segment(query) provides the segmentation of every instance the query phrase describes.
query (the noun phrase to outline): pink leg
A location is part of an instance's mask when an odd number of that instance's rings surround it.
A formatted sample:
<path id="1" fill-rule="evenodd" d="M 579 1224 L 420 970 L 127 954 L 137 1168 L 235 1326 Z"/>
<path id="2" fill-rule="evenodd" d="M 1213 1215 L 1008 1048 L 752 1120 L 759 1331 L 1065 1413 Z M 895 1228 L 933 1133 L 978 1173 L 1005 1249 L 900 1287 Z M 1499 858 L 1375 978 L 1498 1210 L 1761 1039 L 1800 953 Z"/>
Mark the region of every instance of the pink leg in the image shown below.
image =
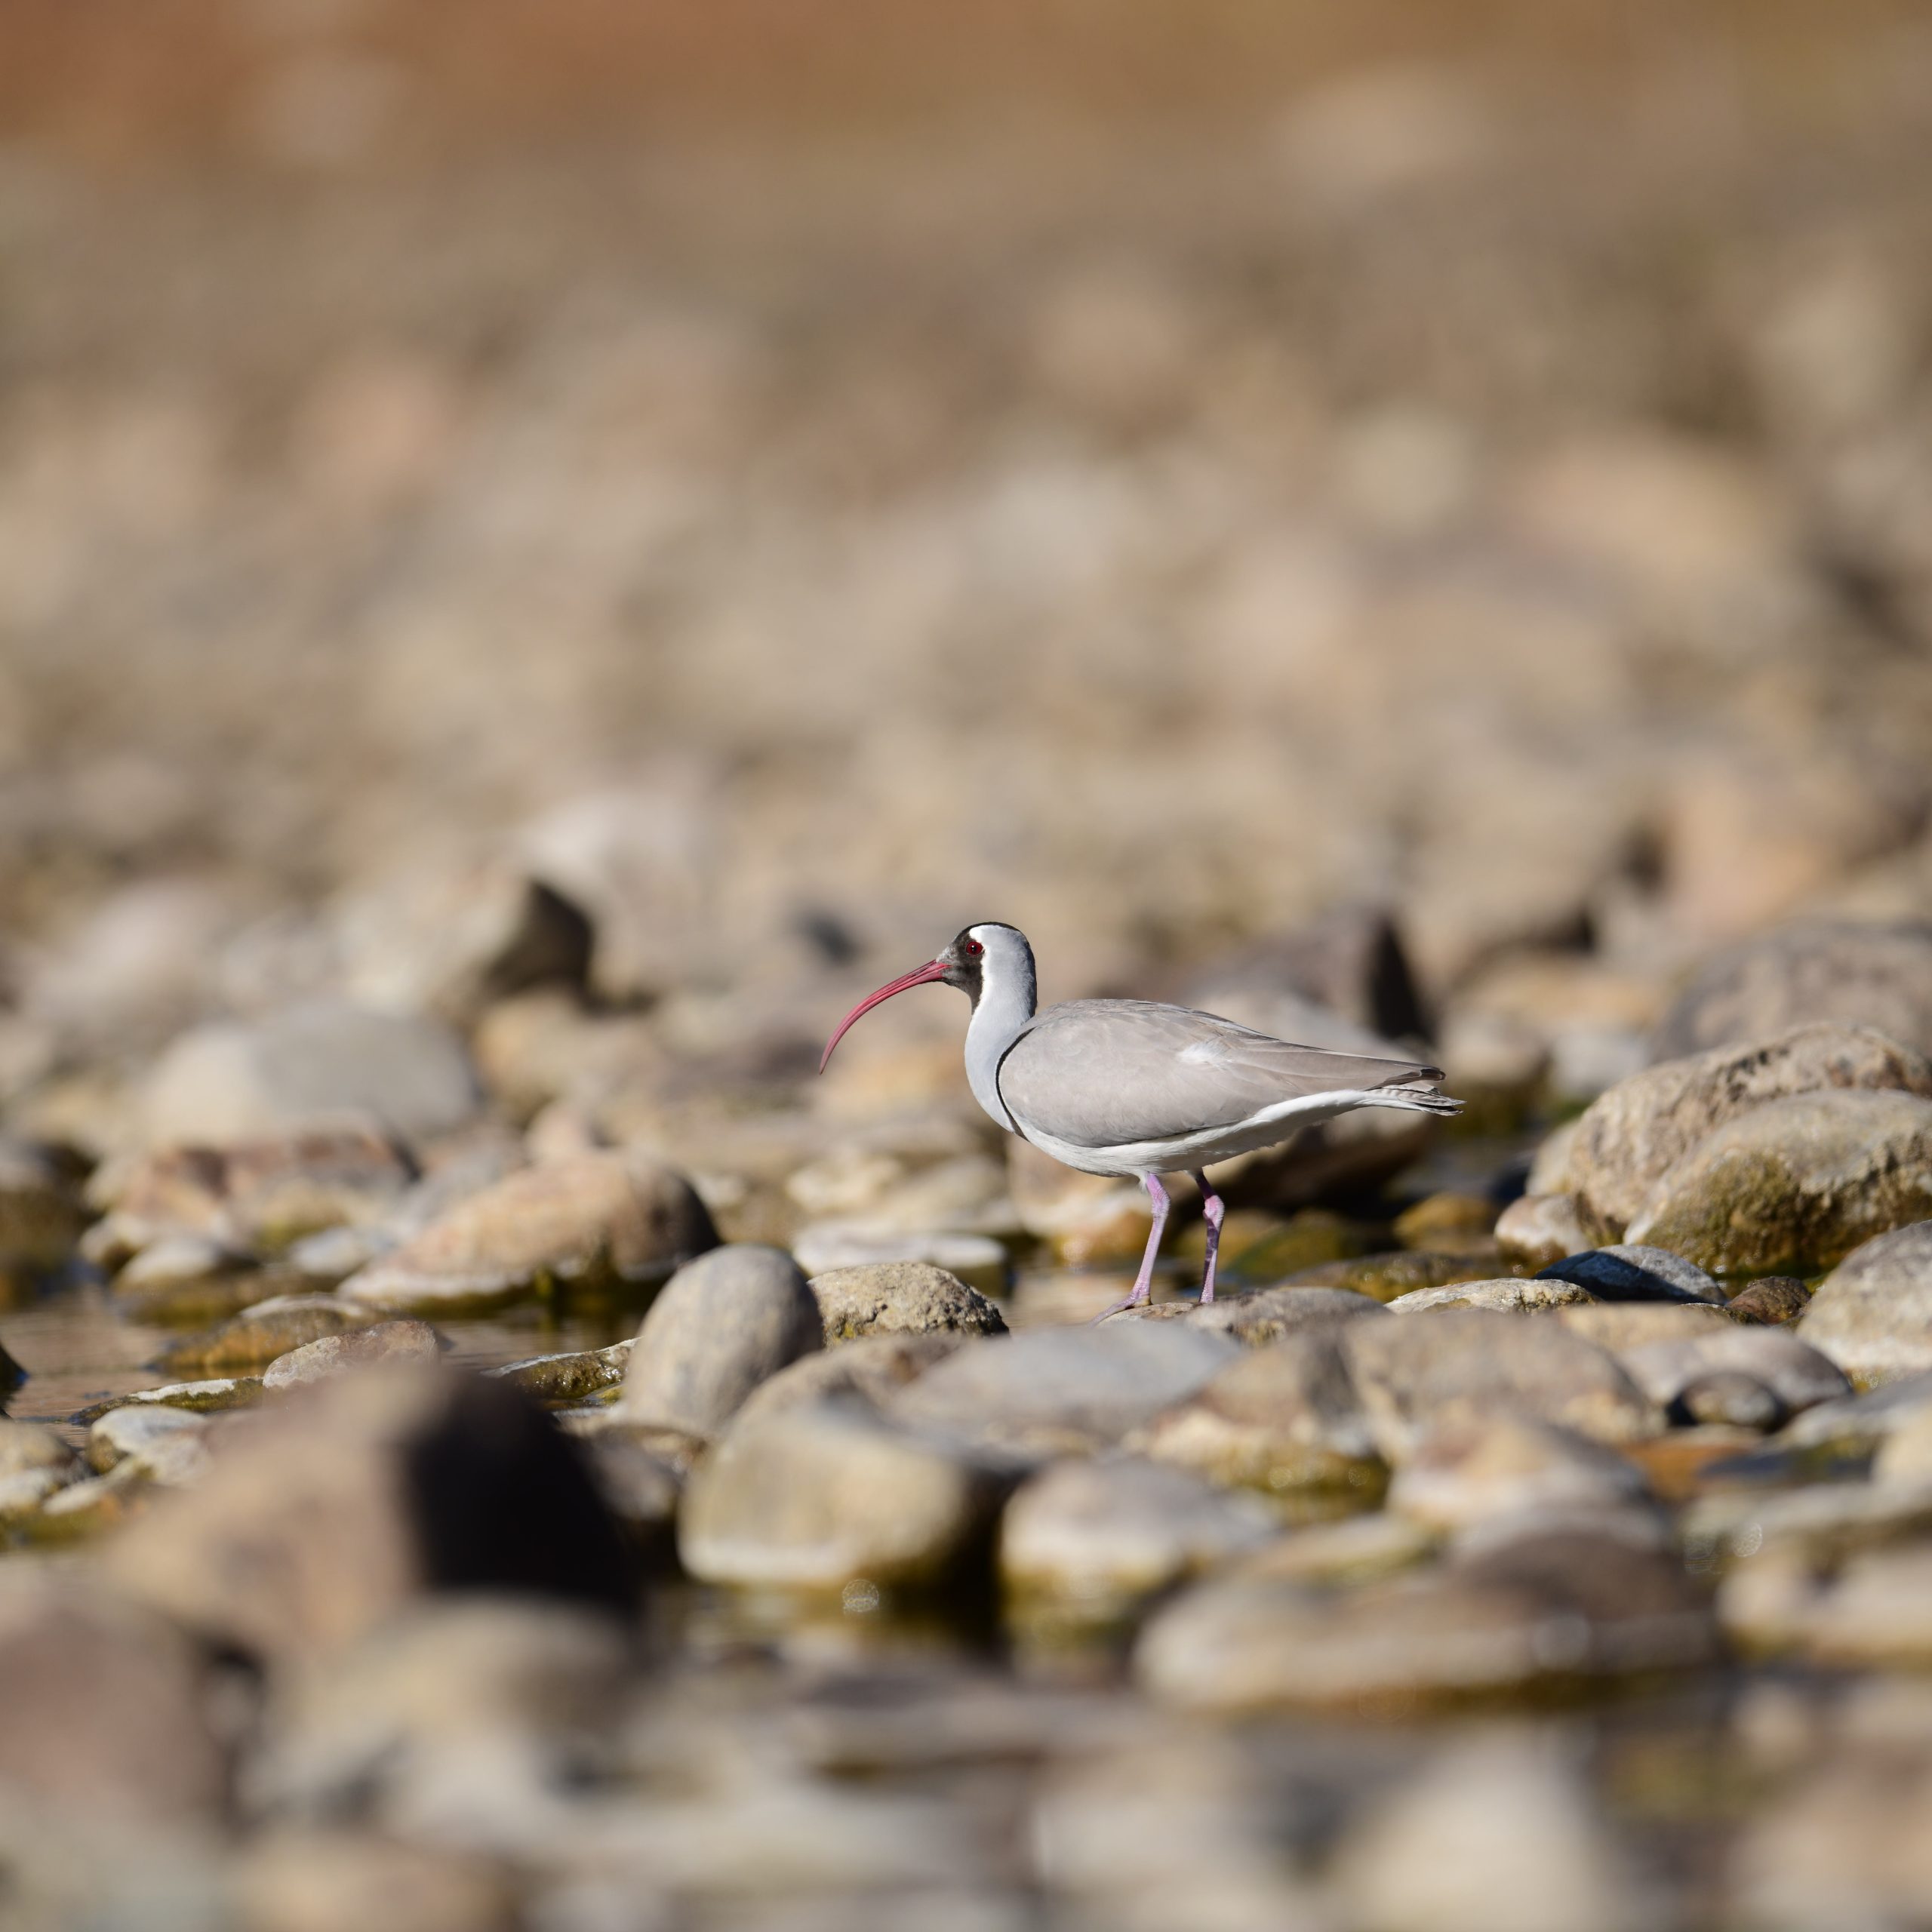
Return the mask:
<path id="1" fill-rule="evenodd" d="M 1225 1210 L 1221 1198 L 1212 1190 L 1203 1171 L 1191 1171 L 1190 1177 L 1195 1181 L 1201 1194 L 1205 1225 L 1205 1265 L 1200 1300 L 1204 1306 L 1214 1302 L 1217 1253 Z"/>
<path id="2" fill-rule="evenodd" d="M 1150 1233 L 1133 1291 L 1128 1297 L 1103 1312 L 1097 1321 L 1146 1302 L 1150 1297 L 1152 1276 L 1170 1208 L 1170 1201 L 1157 1176 L 1150 1173 L 1142 1177 L 1152 1204 L 1152 1220 Z"/>

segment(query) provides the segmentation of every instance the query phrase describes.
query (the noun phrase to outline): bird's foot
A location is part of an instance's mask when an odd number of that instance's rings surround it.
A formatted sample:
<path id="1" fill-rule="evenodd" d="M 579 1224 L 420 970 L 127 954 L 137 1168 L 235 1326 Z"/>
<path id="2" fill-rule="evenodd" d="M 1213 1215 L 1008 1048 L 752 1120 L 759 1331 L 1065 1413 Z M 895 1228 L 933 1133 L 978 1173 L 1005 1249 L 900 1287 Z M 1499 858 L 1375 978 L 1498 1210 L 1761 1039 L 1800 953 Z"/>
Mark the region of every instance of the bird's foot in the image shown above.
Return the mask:
<path id="1" fill-rule="evenodd" d="M 1144 1286 L 1138 1286 L 1134 1291 L 1106 1309 L 1094 1318 L 1090 1325 L 1097 1325 L 1114 1315 L 1147 1303 L 1149 1299 L 1149 1289 Z"/>

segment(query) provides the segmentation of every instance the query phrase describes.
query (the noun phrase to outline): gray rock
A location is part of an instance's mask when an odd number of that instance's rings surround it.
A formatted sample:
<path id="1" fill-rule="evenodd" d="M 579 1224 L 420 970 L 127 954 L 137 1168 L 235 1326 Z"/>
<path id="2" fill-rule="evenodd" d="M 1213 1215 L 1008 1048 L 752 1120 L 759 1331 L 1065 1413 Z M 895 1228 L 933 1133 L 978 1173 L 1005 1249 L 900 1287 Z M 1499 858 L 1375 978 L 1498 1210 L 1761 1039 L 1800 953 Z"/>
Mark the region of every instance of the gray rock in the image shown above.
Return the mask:
<path id="1" fill-rule="evenodd" d="M 1339 1328 L 1331 1327 L 1293 1335 L 1245 1355 L 1220 1371 L 1200 1389 L 1128 1435 L 1127 1445 L 1156 1460 L 1187 1469 L 1218 1484 L 1247 1487 L 1304 1504 L 1303 1515 L 1335 1514 L 1374 1506 L 1386 1482 L 1386 1471 L 1349 1373 Z"/>
<path id="2" fill-rule="evenodd" d="M 628 1418 L 707 1436 L 719 1431 L 756 1387 L 789 1363 L 823 1346 L 821 1316 L 807 1281 L 789 1257 L 776 1249 L 746 1244 L 718 1248 L 681 1268 L 663 1290 L 641 1327 L 628 1367 L 622 1404 Z"/>
<path id="3" fill-rule="evenodd" d="M 1109 1315 L 1101 1325 L 1105 1327 L 1140 1321 L 1180 1321 L 1191 1327 L 1225 1334 L 1246 1348 L 1262 1349 L 1289 1336 L 1330 1329 L 1342 1322 L 1386 1315 L 1386 1306 L 1370 1297 L 1346 1290 L 1320 1287 L 1281 1287 L 1218 1294 L 1214 1302 L 1204 1305 L 1192 1301 L 1150 1303 Z"/>
<path id="4" fill-rule="evenodd" d="M 328 1296 L 291 1295 L 258 1302 L 212 1330 L 171 1344 L 155 1358 L 155 1367 L 177 1375 L 257 1371 L 312 1341 L 371 1324 L 379 1318 L 371 1309 Z"/>
<path id="5" fill-rule="evenodd" d="M 1635 1218 L 1663 1176 L 1716 1129 L 1770 1101 L 1796 1094 L 1830 1090 L 1895 1090 L 1932 1097 L 1932 1060 L 1882 1034 L 1854 1026 L 1819 1023 L 1750 1036 L 1751 1044 L 1724 1045 L 1651 1067 L 1619 1083 L 1592 1103 L 1577 1122 L 1564 1158 L 1567 1186 L 1578 1196 L 1584 1213 L 1620 1229 Z"/>
<path id="6" fill-rule="evenodd" d="M 417 1234 L 342 1284 L 344 1300 L 389 1313 L 430 1315 L 476 1312 L 509 1304 L 556 1283 L 593 1291 L 660 1281 L 684 1261 L 716 1245 L 715 1230 L 700 1198 L 682 1176 L 640 1155 L 593 1152 L 517 1171 L 453 1204 Z"/>
<path id="7" fill-rule="evenodd" d="M 1667 1407 L 1671 1420 L 1690 1426 L 1718 1426 L 1768 1433 L 1781 1426 L 1790 1414 L 1789 1407 L 1770 1383 L 1738 1369 L 1718 1369 L 1703 1373 L 1684 1385 Z"/>
<path id="8" fill-rule="evenodd" d="M 1038 1330 L 968 1343 L 931 1368 L 889 1402 L 888 1412 L 910 1424 L 937 1428 L 1004 1450 L 1048 1457 L 1112 1447 L 1130 1430 L 1194 1392 L 1237 1356 L 1237 1345 L 1223 1335 L 1178 1324 L 1139 1324 L 1078 1329 Z"/>
<path id="9" fill-rule="evenodd" d="M 207 1417 L 191 1411 L 166 1407 L 130 1405 L 111 1410 L 90 1426 L 86 1453 L 88 1466 L 103 1475 L 130 1458 L 145 1458 L 155 1444 L 173 1436 L 204 1436 L 210 1426 Z"/>
<path id="10" fill-rule="evenodd" d="M 1538 1280 L 1567 1281 L 1586 1288 L 1598 1300 L 1614 1302 L 1703 1302 L 1720 1306 L 1727 1300 L 1723 1288 L 1702 1268 L 1663 1247 L 1627 1243 L 1591 1250 L 1570 1256 L 1540 1272 Z"/>
<path id="11" fill-rule="evenodd" d="M 57 1491 L 84 1473 L 79 1459 L 56 1431 L 39 1424 L 0 1420 L 0 1527 L 29 1515 Z"/>
<path id="12" fill-rule="evenodd" d="M 1011 1618 L 1034 1641 L 1066 1640 L 1103 1631 L 1128 1619 L 1148 1599 L 1279 1534 L 1278 1521 L 1260 1500 L 1232 1494 L 1187 1471 L 1131 1455 L 1058 1462 L 1032 1477 L 1012 1496 L 1001 1520 L 998 1564 Z"/>
<path id="13" fill-rule="evenodd" d="M 802 1356 L 770 1377 L 752 1392 L 737 1414 L 741 1423 L 811 1402 L 846 1396 L 883 1411 L 892 1396 L 961 1346 L 964 1338 L 954 1331 L 922 1334 L 878 1334 Z"/>
<path id="14" fill-rule="evenodd" d="M 1386 1305 L 1392 1313 L 1412 1313 L 1460 1309 L 1485 1309 L 1509 1313 L 1540 1314 L 1573 1306 L 1589 1306 L 1596 1299 L 1587 1288 L 1561 1279 L 1527 1279 L 1505 1278 L 1411 1291 Z"/>
<path id="15" fill-rule="evenodd" d="M 1300 1708 L 1351 1714 L 1398 1712 L 1480 1698 L 1523 1697 L 1624 1675 L 1699 1665 L 1712 1654 L 1712 1622 L 1674 1556 L 1607 1528 L 1578 1529 L 1495 1539 L 1441 1565 L 1337 1596 L 1284 1579 L 1236 1577 L 1198 1585 L 1154 1616 L 1137 1648 L 1136 1674 L 1156 1697 L 1196 1709 L 1226 1712 Z"/>
<path id="16" fill-rule="evenodd" d="M 1773 1392 L 1785 1416 L 1850 1395 L 1850 1385 L 1838 1367 L 1823 1354 L 1786 1330 L 1725 1322 L 1684 1338 L 1651 1341 L 1617 1350 L 1617 1360 L 1648 1398 L 1667 1408 L 1694 1386 L 1715 1375 L 1738 1375 L 1750 1377 Z"/>
<path id="17" fill-rule="evenodd" d="M 1389 1487 L 1389 1508 L 1435 1531 L 1457 1531 L 1491 1519 L 1540 1512 L 1571 1518 L 1624 1507 L 1645 1496 L 1644 1479 L 1626 1457 L 1571 1431 L 1525 1417 L 1506 1416 L 1446 1423 L 1423 1435 Z"/>
<path id="18" fill-rule="evenodd" d="M 1932 1414 L 1932 1371 L 1922 1371 L 1883 1383 L 1851 1398 L 1821 1404 L 1793 1420 L 1782 1438 L 1786 1445 L 1797 1451 L 1829 1450 L 1853 1457 L 1871 1454 L 1900 1430 L 1923 1415 Z"/>
<path id="19" fill-rule="evenodd" d="M 177 1038 L 154 1066 L 141 1097 L 142 1121 L 149 1143 L 224 1144 L 349 1116 L 367 1118 L 408 1139 L 429 1137 L 458 1126 L 476 1112 L 482 1097 L 467 1054 L 457 1036 L 440 1023 L 333 1004 L 297 1008 L 253 1022 L 220 1022 L 196 1028 Z"/>
<path id="20" fill-rule="evenodd" d="M 1640 1890 L 1574 1756 L 1555 1739 L 1528 1732 L 1497 1731 L 1448 1745 L 1351 1826 L 1337 1853 L 1334 1876 L 1352 1923 L 1393 1932 L 1640 1932 L 1669 1916 Z"/>
<path id="21" fill-rule="evenodd" d="M 1355 1324 L 1345 1334 L 1349 1363 L 1378 1445 L 1387 1460 L 1398 1465 L 1414 1449 L 1426 1429 L 1443 1422 L 1481 1420 L 1504 1411 L 1561 1424 L 1597 1440 L 1618 1442 L 1641 1438 L 1659 1426 L 1654 1410 L 1610 1355 L 1567 1330 L 1558 1319 L 1528 1321 L 1485 1310 L 1444 1312 L 1421 1321 Z"/>
<path id="22" fill-rule="evenodd" d="M 296 1401 L 247 1420 L 248 1441 L 227 1443 L 195 1487 L 164 1493 L 128 1524 L 102 1554 L 104 1573 L 118 1588 L 210 1640 L 278 1662 L 321 1655 L 369 1632 L 427 1592 L 498 1591 L 634 1614 L 636 1585 L 621 1536 L 575 1454 L 546 1417 L 509 1386 L 438 1368 L 394 1367 L 329 1378 Z"/>
<path id="23" fill-rule="evenodd" d="M 878 1334 L 955 1332 L 971 1335 L 1004 1334 L 1007 1325 L 998 1307 L 954 1275 L 927 1263 L 909 1260 L 829 1269 L 811 1277 L 811 1287 L 822 1314 L 827 1346 Z"/>
<path id="24" fill-rule="evenodd" d="M 1932 1220 L 1920 1220 L 1869 1240 L 1846 1256 L 1820 1284 L 1795 1327 L 1799 1339 L 1826 1354 L 1857 1383 L 1869 1387 L 1932 1371 Z"/>
<path id="25" fill-rule="evenodd" d="M 684 1472 L 669 1460 L 619 1432 L 610 1432 L 587 1438 L 584 1448 L 590 1472 L 607 1506 L 619 1521 L 643 1542 L 654 1557 L 669 1555 L 669 1540 L 674 1528 L 682 1490 Z"/>
<path id="26" fill-rule="evenodd" d="M 1012 1478 L 998 1464 L 895 1424 L 850 1399 L 807 1404 L 749 1420 L 732 1429 L 691 1474 L 679 1523 L 679 1549 L 686 1570 L 704 1582 L 812 1593 L 843 1591 L 848 1585 L 893 1593 L 930 1592 L 989 1561 L 992 1524 Z"/>
<path id="27" fill-rule="evenodd" d="M 1741 1042 L 1766 1039 L 1789 1028 L 1821 1021 L 1872 1029 L 1921 1053 L 1932 1054 L 1932 925 L 1912 922 L 1890 924 L 1817 923 L 1794 924 L 1746 942 L 1713 958 L 1697 974 L 1664 1019 L 1655 1042 L 1658 1058 L 1672 1057 Z"/>
<path id="28" fill-rule="evenodd" d="M 1932 1212 L 1932 1100 L 1897 1092 L 1838 1091 L 1801 1095 L 1769 1103 L 1715 1131 L 1667 1173 L 1627 1232 L 1631 1240 L 1667 1247 L 1718 1274 L 1780 1272 L 1810 1274 L 1834 1264 L 1864 1241 Z"/>
<path id="29" fill-rule="evenodd" d="M 327 1335 L 294 1349 L 270 1363 L 262 1377 L 264 1390 L 280 1391 L 307 1385 L 352 1370 L 401 1363 L 434 1364 L 445 1344 L 434 1327 L 419 1320 L 385 1321 L 347 1332 Z"/>
<path id="30" fill-rule="evenodd" d="M 1587 1217 L 1577 1195 L 1569 1193 L 1524 1195 L 1504 1208 L 1494 1230 L 1500 1251 L 1506 1261 L 1533 1268 L 1545 1268 L 1569 1256 L 1593 1247 L 1601 1236 L 1592 1217 Z"/>

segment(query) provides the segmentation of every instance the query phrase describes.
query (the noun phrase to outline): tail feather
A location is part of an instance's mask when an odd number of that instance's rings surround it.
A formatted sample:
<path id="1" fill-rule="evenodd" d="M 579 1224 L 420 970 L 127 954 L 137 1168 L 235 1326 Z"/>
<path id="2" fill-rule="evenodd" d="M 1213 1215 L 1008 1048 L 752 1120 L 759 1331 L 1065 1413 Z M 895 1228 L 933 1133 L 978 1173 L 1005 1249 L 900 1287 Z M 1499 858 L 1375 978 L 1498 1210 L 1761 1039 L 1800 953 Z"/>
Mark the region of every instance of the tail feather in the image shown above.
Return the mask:
<path id="1" fill-rule="evenodd" d="M 1375 1103 L 1407 1110 L 1419 1111 L 1439 1116 L 1453 1116 L 1460 1112 L 1464 1103 L 1458 1098 L 1405 1084 L 1395 1083 L 1374 1091 Z M 1442 1078 L 1438 1071 L 1417 1077 Z"/>

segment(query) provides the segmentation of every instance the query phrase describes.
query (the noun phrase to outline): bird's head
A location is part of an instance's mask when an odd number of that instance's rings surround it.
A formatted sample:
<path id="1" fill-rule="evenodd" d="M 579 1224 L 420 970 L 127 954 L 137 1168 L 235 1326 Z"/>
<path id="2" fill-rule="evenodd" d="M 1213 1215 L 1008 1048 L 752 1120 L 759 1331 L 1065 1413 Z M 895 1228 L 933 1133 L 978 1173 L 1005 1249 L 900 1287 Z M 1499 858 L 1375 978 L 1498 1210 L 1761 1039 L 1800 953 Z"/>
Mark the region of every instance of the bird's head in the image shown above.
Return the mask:
<path id="1" fill-rule="evenodd" d="M 863 1014 L 895 995 L 926 983 L 943 983 L 966 992 L 976 1010 L 989 989 L 1023 990 L 1029 1014 L 1032 1011 L 1035 971 L 1031 946 L 1017 928 L 1000 922 L 983 922 L 964 928 L 935 958 L 878 988 L 854 1008 L 839 1025 L 826 1045 L 820 1066 L 822 1072 L 838 1041 Z"/>

